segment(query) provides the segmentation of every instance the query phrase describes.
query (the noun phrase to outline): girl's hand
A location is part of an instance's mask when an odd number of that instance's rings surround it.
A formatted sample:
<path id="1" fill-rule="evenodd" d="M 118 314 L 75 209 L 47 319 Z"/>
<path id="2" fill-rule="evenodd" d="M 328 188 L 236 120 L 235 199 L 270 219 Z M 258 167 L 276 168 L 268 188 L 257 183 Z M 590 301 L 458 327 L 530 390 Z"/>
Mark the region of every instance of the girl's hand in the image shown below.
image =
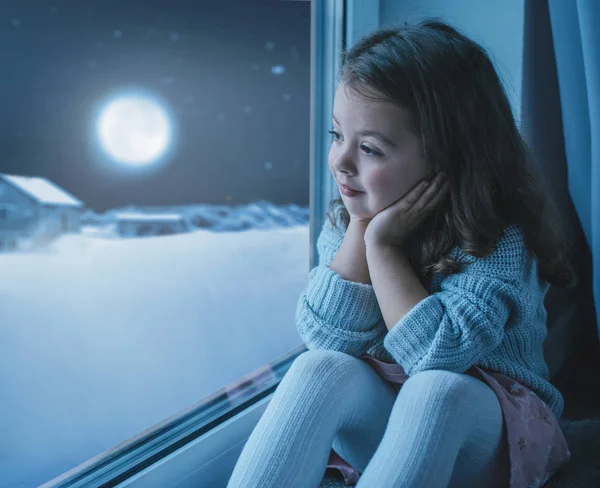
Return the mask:
<path id="1" fill-rule="evenodd" d="M 431 183 L 421 181 L 400 199 L 383 209 L 370 220 L 365 232 L 365 241 L 366 245 L 390 246 L 402 246 L 407 238 L 418 226 L 424 219 L 443 199 L 449 193 L 449 186 L 443 174 L 439 173 Z"/>

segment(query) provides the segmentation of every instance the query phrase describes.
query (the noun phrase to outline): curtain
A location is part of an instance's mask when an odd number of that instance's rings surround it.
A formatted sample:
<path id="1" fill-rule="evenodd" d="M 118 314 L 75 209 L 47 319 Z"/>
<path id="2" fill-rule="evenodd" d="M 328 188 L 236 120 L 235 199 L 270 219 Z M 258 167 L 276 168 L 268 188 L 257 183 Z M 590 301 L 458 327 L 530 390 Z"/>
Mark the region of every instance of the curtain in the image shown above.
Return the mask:
<path id="1" fill-rule="evenodd" d="M 544 166 L 542 172 L 547 178 L 548 185 L 561 209 L 573 214 L 583 234 L 584 244 L 591 254 L 591 259 L 585 262 L 584 276 L 588 276 L 595 307 L 596 332 L 600 338 L 600 0 L 525 0 L 526 19 L 524 63 L 523 68 L 523 131 L 526 139 L 534 141 L 534 153 Z"/>

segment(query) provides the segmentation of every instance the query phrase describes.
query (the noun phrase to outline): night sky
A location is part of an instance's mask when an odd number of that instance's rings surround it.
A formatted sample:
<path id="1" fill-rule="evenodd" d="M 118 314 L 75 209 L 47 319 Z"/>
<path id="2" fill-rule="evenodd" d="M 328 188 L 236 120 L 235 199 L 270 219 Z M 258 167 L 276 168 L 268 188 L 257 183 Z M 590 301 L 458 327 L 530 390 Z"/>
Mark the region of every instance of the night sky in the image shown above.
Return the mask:
<path id="1" fill-rule="evenodd" d="M 310 1 L 244 0 L 233 1 L 121 0 L 22 1 L 0 2 L 0 84 L 2 101 L 0 115 L 0 173 L 46 177 L 69 191 L 95 211 L 131 205 L 148 206 L 182 205 L 200 203 L 239 204 L 260 200 L 308 205 L 309 187 Z M 127 168 L 113 161 L 100 150 L 95 132 L 97 109 L 125 88 L 152 92 L 167 108 L 175 123 L 173 147 L 156 168 Z M 272 74 L 272 66 L 284 66 L 283 74 Z"/>

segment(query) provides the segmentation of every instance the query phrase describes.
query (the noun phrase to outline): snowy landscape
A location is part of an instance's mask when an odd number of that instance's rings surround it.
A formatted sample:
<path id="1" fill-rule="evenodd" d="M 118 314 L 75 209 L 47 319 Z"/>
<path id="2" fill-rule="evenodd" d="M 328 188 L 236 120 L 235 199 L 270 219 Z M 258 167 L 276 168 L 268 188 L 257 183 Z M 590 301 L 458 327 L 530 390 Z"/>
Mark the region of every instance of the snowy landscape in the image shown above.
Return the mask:
<path id="1" fill-rule="evenodd" d="M 309 264 L 308 209 L 297 205 L 277 206 L 264 201 L 238 207 L 199 205 L 176 209 L 190 225 L 187 232 L 173 235 L 122 238 L 114 233 L 114 213 L 84 215 L 81 233 L 61 236 L 45 250 L 33 253 L 0 253 L 0 306 L 2 321 L 0 331 L 0 488 L 31 488 L 51 479 L 182 410 L 302 344 L 294 325 L 295 306 L 308 278 Z M 148 210 L 131 208 L 127 211 L 149 214 Z"/>

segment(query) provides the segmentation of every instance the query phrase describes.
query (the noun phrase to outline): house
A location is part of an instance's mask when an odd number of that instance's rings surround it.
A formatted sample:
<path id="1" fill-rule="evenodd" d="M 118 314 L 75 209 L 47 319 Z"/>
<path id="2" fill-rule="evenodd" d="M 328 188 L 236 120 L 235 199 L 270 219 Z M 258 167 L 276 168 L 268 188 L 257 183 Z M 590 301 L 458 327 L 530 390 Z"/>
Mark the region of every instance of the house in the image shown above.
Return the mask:
<path id="1" fill-rule="evenodd" d="M 115 224 L 115 233 L 122 237 L 133 237 L 156 236 L 184 233 L 191 231 L 191 227 L 185 216 L 178 213 L 151 213 L 135 212 L 118 212 L 114 214 Z"/>
<path id="2" fill-rule="evenodd" d="M 84 204 L 72 195 L 52 182 L 42 177 L 32 177 L 8 175 L 0 173 L 0 252 L 21 249 L 33 248 L 47 243 L 64 233 L 80 232 L 80 216 L 84 209 Z"/>

